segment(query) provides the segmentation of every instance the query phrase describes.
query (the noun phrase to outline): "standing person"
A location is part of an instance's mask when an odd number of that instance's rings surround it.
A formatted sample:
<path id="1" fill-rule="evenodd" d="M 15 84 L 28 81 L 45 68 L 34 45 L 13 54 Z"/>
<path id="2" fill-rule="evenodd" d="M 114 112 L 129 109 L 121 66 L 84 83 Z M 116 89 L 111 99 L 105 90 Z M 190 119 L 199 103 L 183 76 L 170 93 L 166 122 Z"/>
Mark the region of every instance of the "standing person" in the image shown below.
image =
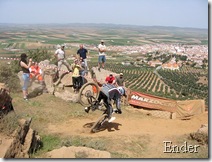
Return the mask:
<path id="1" fill-rule="evenodd" d="M 58 46 L 60 47 L 55 51 L 54 55 L 57 59 L 57 63 L 58 65 L 57 70 L 57 74 L 59 79 L 58 80 L 55 84 L 55 85 L 59 84 L 62 75 L 60 76 L 59 77 L 59 73 L 61 69 L 62 64 L 66 66 L 69 72 L 72 72 L 71 68 L 70 70 L 70 65 L 68 63 L 66 59 L 65 52 L 64 47 L 65 49 L 65 45 L 60 45 L 62 46 Z"/>
<path id="2" fill-rule="evenodd" d="M 23 72 L 22 77 L 24 82 L 22 88 L 22 89 L 24 100 L 28 100 L 27 96 L 28 94 L 28 88 L 30 81 L 30 73 L 29 69 L 32 63 L 32 59 L 30 58 L 28 63 L 27 58 L 27 56 L 24 52 L 23 54 L 22 52 L 21 57 L 19 64 L 21 67 Z"/>
<path id="3" fill-rule="evenodd" d="M 117 76 L 115 76 L 115 84 L 116 86 L 120 86 L 125 87 L 125 80 L 123 76 L 123 73 L 121 73 Z"/>
<path id="4" fill-rule="evenodd" d="M 80 44 L 80 49 L 78 49 L 77 54 L 78 55 L 78 59 L 83 60 L 81 61 L 85 63 L 85 67 L 86 73 L 87 74 L 88 67 L 87 60 L 87 56 L 88 50 L 84 48 L 83 44 Z"/>
<path id="5" fill-rule="evenodd" d="M 84 62 L 79 63 L 81 64 L 80 76 L 81 78 L 81 86 L 85 84 L 86 80 L 85 81 L 85 77 L 87 70 L 86 72 L 86 67 Z"/>
<path id="6" fill-rule="evenodd" d="M 128 92 L 129 92 L 125 85 L 125 80 L 123 76 L 123 73 L 120 73 L 119 75 L 115 77 L 115 84 L 118 88 L 118 86 L 123 87 L 124 87 L 124 89 Z M 126 96 L 125 98 L 123 98 L 122 102 L 126 105 L 128 105 L 128 101 Z"/>
<path id="7" fill-rule="evenodd" d="M 106 47 L 104 43 L 104 40 L 101 40 L 100 44 L 98 46 L 99 53 L 98 60 L 98 70 L 100 71 L 101 66 L 104 70 L 104 68 L 106 60 L 106 52 L 105 54 L 106 50 Z"/>

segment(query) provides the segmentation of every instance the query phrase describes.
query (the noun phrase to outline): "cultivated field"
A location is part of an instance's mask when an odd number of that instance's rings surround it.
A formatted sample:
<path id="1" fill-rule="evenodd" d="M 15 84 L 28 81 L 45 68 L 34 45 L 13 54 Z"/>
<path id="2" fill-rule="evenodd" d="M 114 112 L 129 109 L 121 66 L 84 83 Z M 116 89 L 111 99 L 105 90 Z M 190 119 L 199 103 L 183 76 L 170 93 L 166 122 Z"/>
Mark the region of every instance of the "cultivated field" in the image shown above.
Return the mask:
<path id="1" fill-rule="evenodd" d="M 83 146 L 110 152 L 113 158 L 208 158 L 208 145 L 202 144 L 190 138 L 190 133 L 196 132 L 202 124 L 208 124 L 208 112 L 195 116 L 187 120 L 173 119 L 164 119 L 151 116 L 140 109 L 129 106 L 122 105 L 123 111 L 123 115 L 116 114 L 117 119 L 114 122 L 106 124 L 104 128 L 99 132 L 95 134 L 89 133 L 89 128 L 101 113 L 97 111 L 89 114 L 85 113 L 83 107 L 77 103 L 69 103 L 50 94 L 45 94 L 32 98 L 29 102 L 25 102 L 22 98 L 21 92 L 11 93 L 16 114 L 12 113 L 0 122 L 0 139 L 7 138 L 12 132 L 17 125 L 16 119 L 27 118 L 32 118 L 32 128 L 36 130 L 41 136 L 43 143 L 43 148 L 31 157 L 36 158 L 41 158 L 46 157 L 46 152 L 65 146 Z M 105 40 L 107 46 L 132 46 L 158 43 L 169 44 L 207 45 L 208 41 L 208 31 L 200 29 L 165 27 L 147 27 L 131 26 L 80 24 L 54 25 L 10 25 L 0 24 L 0 56 L 9 57 L 19 57 L 22 52 L 26 52 L 45 49 L 52 54 L 51 60 L 57 44 L 66 44 L 66 51 L 69 62 L 72 63 L 80 42 L 90 49 L 89 60 L 88 64 L 90 69 L 97 66 L 97 52 L 96 47 L 101 39 Z M 117 73 L 123 72 L 126 79 L 126 86 L 132 90 L 177 100 L 196 99 L 204 99 L 206 104 L 206 111 L 208 108 L 208 69 L 195 68 L 188 65 L 182 66 L 179 71 L 167 71 L 157 70 L 144 63 L 138 66 L 132 64 L 128 65 L 122 65 L 122 62 L 136 62 L 136 58 L 142 54 L 138 53 L 129 55 L 119 55 L 117 51 L 108 51 L 107 63 L 105 69 Z M 164 141 L 172 141 L 174 145 L 182 146 L 186 140 L 190 145 L 200 145 L 198 153 L 164 153 Z M 0 63 L 8 61 L 9 60 L 0 59 Z M 68 90 L 73 91 L 70 87 Z"/>

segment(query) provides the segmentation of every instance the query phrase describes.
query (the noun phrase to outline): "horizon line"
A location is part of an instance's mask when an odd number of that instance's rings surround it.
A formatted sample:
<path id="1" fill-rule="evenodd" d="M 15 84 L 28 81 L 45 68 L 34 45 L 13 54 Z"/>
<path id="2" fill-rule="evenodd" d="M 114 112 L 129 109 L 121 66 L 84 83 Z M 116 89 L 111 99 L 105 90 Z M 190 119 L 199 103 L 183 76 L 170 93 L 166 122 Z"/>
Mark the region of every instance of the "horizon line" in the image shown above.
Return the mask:
<path id="1" fill-rule="evenodd" d="M 80 22 L 74 23 L 13 23 L 9 22 L 9 23 L 0 22 L 0 25 L 4 24 L 11 25 L 65 25 L 76 24 L 81 25 L 85 24 L 89 25 L 87 24 L 92 25 L 108 25 L 121 26 L 125 26 L 140 27 L 161 27 L 176 28 L 183 28 L 198 29 L 208 30 L 208 28 L 192 27 L 187 27 L 171 26 L 155 25 L 143 25 L 127 24 L 122 24 L 106 23 L 78 23 Z"/>

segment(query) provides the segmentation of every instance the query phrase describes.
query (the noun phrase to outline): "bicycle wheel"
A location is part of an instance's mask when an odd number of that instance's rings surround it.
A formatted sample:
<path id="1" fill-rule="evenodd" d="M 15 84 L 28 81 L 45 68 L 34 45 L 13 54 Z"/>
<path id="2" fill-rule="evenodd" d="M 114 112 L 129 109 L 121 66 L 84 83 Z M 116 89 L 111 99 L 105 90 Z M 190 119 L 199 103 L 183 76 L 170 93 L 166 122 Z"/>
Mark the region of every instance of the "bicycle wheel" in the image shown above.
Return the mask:
<path id="1" fill-rule="evenodd" d="M 94 133 L 98 131 L 98 130 L 102 125 L 107 117 L 108 117 L 107 114 L 103 114 L 94 124 L 91 128 L 91 133 Z"/>
<path id="2" fill-rule="evenodd" d="M 97 99 L 99 95 L 99 86 L 95 83 L 91 82 L 87 82 L 89 83 L 84 84 L 81 88 L 79 92 L 78 100 L 80 104 L 86 107 L 86 106 L 90 106 L 92 101 L 89 100 L 91 99 L 95 100 L 93 101 L 97 100 Z"/>

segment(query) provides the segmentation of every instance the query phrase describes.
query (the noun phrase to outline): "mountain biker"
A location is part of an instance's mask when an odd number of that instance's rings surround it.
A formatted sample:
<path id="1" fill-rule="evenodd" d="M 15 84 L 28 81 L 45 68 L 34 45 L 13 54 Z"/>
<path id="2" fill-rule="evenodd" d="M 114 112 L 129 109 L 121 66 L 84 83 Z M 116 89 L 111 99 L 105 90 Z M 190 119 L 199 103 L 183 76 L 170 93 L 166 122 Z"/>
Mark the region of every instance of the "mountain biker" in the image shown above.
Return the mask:
<path id="1" fill-rule="evenodd" d="M 114 85 L 108 84 L 104 84 L 101 89 L 99 95 L 97 104 L 99 104 L 102 99 L 107 109 L 108 119 L 109 119 L 108 122 L 113 122 L 111 121 L 115 120 L 115 117 L 112 117 L 112 113 L 114 112 L 120 114 L 122 113 L 120 105 L 120 102 L 121 96 L 125 96 L 126 97 L 125 89 L 122 87 L 117 87 Z M 111 101 L 114 100 L 116 104 L 116 109 L 113 110 Z M 87 107 L 86 106 L 85 111 L 88 113 L 90 109 L 91 108 Z"/>

